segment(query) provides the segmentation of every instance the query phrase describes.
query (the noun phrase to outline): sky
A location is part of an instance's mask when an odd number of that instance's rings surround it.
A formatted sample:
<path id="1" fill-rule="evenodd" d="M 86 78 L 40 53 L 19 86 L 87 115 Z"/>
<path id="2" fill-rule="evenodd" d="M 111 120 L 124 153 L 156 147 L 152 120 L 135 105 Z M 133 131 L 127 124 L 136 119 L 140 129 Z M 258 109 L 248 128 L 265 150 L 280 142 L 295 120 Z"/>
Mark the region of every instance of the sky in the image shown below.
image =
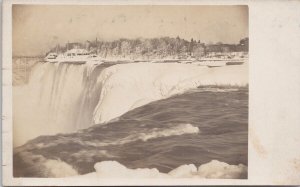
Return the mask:
<path id="1" fill-rule="evenodd" d="M 205 43 L 214 43 L 218 42 L 227 43 L 238 43 L 240 39 L 248 37 L 248 6 L 231 6 L 227 5 L 223 6 L 185 5 L 99 5 L 19 5 L 13 5 L 13 55 L 22 55 L 26 56 L 43 55 L 51 48 L 59 44 L 63 45 L 68 42 L 82 42 L 95 39 L 109 41 L 121 38 L 151 38 L 167 36 L 172 37 L 179 37 L 189 40 L 192 38 Z"/>

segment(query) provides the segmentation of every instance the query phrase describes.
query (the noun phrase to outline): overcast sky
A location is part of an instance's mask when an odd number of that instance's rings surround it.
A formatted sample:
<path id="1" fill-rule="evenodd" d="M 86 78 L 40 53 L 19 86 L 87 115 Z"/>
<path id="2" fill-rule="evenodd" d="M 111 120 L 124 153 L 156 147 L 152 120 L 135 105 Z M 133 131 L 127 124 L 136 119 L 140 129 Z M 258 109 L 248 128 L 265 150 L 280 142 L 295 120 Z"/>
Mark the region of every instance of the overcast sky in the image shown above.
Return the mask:
<path id="1" fill-rule="evenodd" d="M 192 38 L 207 43 L 209 42 L 238 43 L 241 38 L 248 37 L 248 10 L 247 6 L 171 6 L 86 6 L 38 5 L 13 5 L 13 55 L 37 55 L 44 54 L 52 47 L 58 44 L 64 44 L 68 42 L 79 42 L 89 40 L 95 40 L 96 36 L 100 40 L 112 40 L 122 38 L 134 38 L 138 37 L 151 38 L 165 36 L 175 37 L 177 36 L 189 40 Z"/>

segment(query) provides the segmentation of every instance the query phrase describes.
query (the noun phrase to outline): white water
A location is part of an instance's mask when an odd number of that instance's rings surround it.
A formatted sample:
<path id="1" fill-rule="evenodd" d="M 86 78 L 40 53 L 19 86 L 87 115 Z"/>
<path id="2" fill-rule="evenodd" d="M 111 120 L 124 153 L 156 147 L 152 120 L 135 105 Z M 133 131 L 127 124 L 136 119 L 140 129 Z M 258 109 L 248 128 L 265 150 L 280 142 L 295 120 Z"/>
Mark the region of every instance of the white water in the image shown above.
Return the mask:
<path id="1" fill-rule="evenodd" d="M 38 63 L 34 68 L 31 75 L 29 84 L 13 88 L 14 135 L 14 146 L 20 146 L 28 140 L 36 137 L 40 135 L 47 135 L 59 133 L 73 132 L 79 129 L 86 128 L 94 124 L 92 115 L 101 92 L 101 85 L 95 84 L 99 73 L 94 70 L 96 66 L 65 64 L 56 64 L 46 63 L 42 64 Z"/>
<path id="2" fill-rule="evenodd" d="M 182 124 L 166 129 L 163 130 L 159 129 L 153 129 L 152 131 L 148 132 L 133 134 L 124 138 L 109 142 L 101 141 L 98 142 L 94 141 L 88 142 L 90 141 L 84 141 L 84 142 L 76 140 L 77 143 L 81 143 L 83 145 L 88 145 L 98 147 L 112 145 L 120 145 L 136 141 L 141 140 L 145 142 L 151 139 L 157 139 L 155 138 L 165 137 L 176 136 L 186 134 L 196 134 L 200 132 L 199 128 L 194 126 L 190 124 Z"/>
<path id="3" fill-rule="evenodd" d="M 83 146 L 87 146 L 100 147 L 114 145 L 121 145 L 141 140 L 145 142 L 149 140 L 164 137 L 177 136 L 187 134 L 195 134 L 200 133 L 200 132 L 199 128 L 194 126 L 190 124 L 181 124 L 165 129 L 154 129 L 148 132 L 146 132 L 134 133 L 126 137 L 115 140 L 108 141 L 102 140 L 97 140 L 93 139 L 90 141 L 86 140 L 82 141 L 81 139 L 76 137 L 74 138 L 71 136 L 67 138 L 63 138 L 52 140 L 51 142 L 47 142 L 47 144 L 42 143 L 35 146 L 42 148 L 52 147 L 56 146 L 60 144 L 67 144 L 71 142 L 79 144 Z"/>
<path id="4" fill-rule="evenodd" d="M 59 177 L 66 177 L 75 176 L 79 175 L 79 174 L 76 169 L 67 163 L 59 159 L 48 159 L 41 155 L 38 155 L 25 151 L 24 152 L 20 152 L 20 154 L 27 164 L 30 164 L 32 170 L 39 170 L 40 172 L 39 174 L 42 176 L 54 177 L 58 178 Z"/>
<path id="5" fill-rule="evenodd" d="M 28 85 L 15 87 L 13 91 L 14 133 L 14 146 L 18 146 L 40 135 L 48 135 L 52 134 L 73 132 L 79 129 L 88 128 L 94 124 L 107 122 L 116 118 L 133 109 L 153 101 L 160 100 L 202 85 L 234 85 L 243 86 L 248 84 L 248 79 L 247 64 L 239 66 L 229 66 L 214 68 L 201 67 L 196 65 L 171 63 L 165 64 L 140 63 L 116 65 L 107 68 L 101 71 L 95 69 L 96 65 L 53 64 L 49 63 L 37 64 L 33 71 Z"/>

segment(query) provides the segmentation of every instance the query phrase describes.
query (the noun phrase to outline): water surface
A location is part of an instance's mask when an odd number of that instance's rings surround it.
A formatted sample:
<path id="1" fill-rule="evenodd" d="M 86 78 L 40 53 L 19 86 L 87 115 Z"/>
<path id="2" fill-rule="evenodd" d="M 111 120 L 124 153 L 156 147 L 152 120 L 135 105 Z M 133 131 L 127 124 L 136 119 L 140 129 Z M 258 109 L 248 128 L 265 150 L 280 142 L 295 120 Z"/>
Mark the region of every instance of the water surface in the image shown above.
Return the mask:
<path id="1" fill-rule="evenodd" d="M 113 122 L 106 124 L 99 124 L 72 134 L 60 134 L 52 136 L 41 136 L 30 141 L 24 145 L 14 150 L 14 177 L 47 177 L 47 173 L 43 172 L 41 167 L 38 167 L 40 163 L 45 162 L 44 158 L 48 159 L 64 161 L 77 170 L 80 175 L 94 171 L 94 163 L 107 160 L 115 160 L 129 168 L 156 168 L 161 172 L 167 172 L 183 164 L 194 164 L 198 166 L 215 159 L 230 164 L 242 164 L 247 165 L 248 135 L 248 88 L 210 87 L 201 87 L 181 95 L 174 96 L 167 99 L 156 101 L 128 112 Z M 32 157 L 30 161 L 28 157 Z"/>

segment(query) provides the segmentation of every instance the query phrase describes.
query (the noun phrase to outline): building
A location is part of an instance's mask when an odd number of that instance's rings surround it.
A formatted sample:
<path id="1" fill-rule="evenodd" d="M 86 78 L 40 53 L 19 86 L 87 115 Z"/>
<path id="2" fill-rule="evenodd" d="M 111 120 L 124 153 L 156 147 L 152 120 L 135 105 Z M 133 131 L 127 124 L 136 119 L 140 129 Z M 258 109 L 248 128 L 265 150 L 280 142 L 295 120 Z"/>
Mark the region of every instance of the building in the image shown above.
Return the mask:
<path id="1" fill-rule="evenodd" d="M 206 48 L 205 50 L 205 45 L 202 43 L 195 43 L 192 50 L 192 56 L 196 57 L 197 58 L 201 58 L 199 57 L 205 56 Z"/>

